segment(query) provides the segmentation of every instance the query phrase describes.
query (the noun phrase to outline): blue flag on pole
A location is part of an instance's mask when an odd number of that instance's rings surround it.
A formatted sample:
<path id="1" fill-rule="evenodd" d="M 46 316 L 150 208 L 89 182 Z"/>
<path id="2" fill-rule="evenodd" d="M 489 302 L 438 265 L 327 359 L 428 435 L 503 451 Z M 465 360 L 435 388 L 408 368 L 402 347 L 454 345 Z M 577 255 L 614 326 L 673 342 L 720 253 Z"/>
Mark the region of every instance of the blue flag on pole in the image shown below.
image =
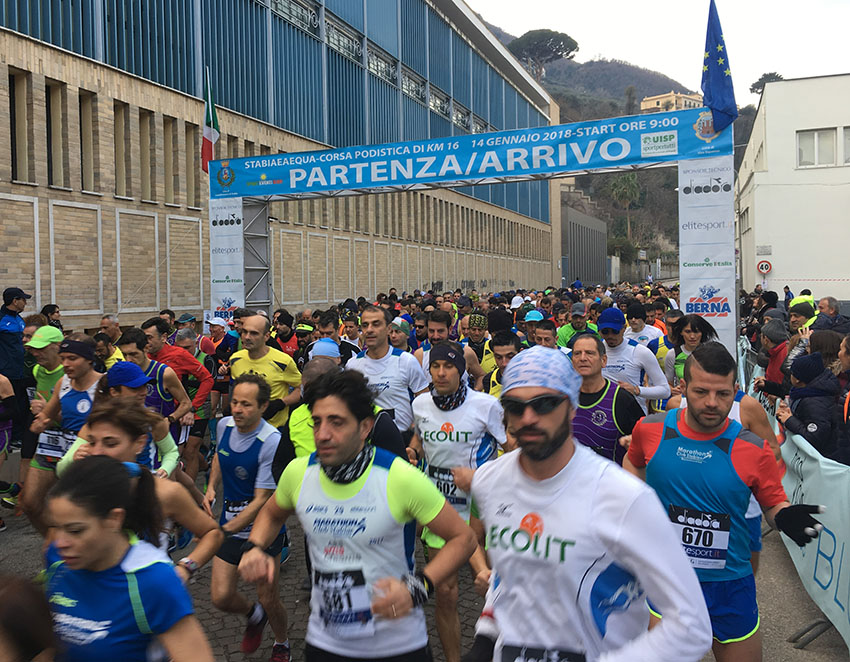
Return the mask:
<path id="1" fill-rule="evenodd" d="M 728 55 L 719 19 L 714 0 L 710 0 L 710 6 L 705 47 L 701 86 L 705 104 L 712 112 L 714 132 L 720 132 L 733 122 L 738 116 L 733 87 Z"/>

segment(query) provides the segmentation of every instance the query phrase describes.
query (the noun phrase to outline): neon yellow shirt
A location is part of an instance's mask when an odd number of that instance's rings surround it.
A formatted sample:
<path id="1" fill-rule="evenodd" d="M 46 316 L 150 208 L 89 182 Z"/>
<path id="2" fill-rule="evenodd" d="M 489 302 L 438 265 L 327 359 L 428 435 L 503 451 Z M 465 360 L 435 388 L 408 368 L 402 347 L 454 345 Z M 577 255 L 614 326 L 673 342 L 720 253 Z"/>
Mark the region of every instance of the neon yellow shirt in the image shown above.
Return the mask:
<path id="1" fill-rule="evenodd" d="M 401 458 L 396 458 L 390 467 L 387 477 L 387 498 L 391 514 L 396 521 L 402 524 L 414 520 L 425 526 L 439 514 L 446 502 L 443 496 L 427 476 Z M 296 507 L 301 490 L 303 479 L 310 460 L 310 456 L 294 458 L 285 468 L 275 491 L 275 501 L 282 510 L 294 511 Z M 318 471 L 321 488 L 328 497 L 340 501 L 352 498 L 362 489 L 373 467 L 371 463 L 362 476 L 349 484 L 334 483 L 322 471 Z"/>
<path id="2" fill-rule="evenodd" d="M 272 400 L 285 398 L 295 388 L 299 387 L 301 383 L 301 375 L 293 359 L 282 351 L 270 347 L 264 357 L 257 360 L 251 359 L 247 350 L 241 350 L 234 352 L 230 359 L 231 378 L 235 379 L 241 375 L 247 373 L 256 374 L 264 378 L 271 390 L 271 396 Z M 280 427 L 287 421 L 289 414 L 289 408 L 285 407 L 268 421 L 273 427 Z"/>

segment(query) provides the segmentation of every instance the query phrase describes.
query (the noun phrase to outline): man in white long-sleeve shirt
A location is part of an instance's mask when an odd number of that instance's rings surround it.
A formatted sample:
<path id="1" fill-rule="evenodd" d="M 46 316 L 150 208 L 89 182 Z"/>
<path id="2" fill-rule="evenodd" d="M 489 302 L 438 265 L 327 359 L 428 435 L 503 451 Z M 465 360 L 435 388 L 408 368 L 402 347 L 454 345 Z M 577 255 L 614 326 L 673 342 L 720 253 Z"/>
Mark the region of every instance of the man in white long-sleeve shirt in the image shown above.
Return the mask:
<path id="1" fill-rule="evenodd" d="M 597 322 L 598 331 L 607 345 L 607 365 L 603 368 L 602 375 L 621 386 L 634 395 L 644 411 L 647 412 L 647 401 L 668 398 L 671 392 L 670 387 L 653 352 L 646 347 L 631 339 L 624 339 L 626 324 L 625 316 L 618 308 L 613 307 L 603 310 Z M 644 386 L 644 377 L 647 377 L 648 385 Z"/>
<path id="2" fill-rule="evenodd" d="M 610 462 L 573 440 L 571 431 L 581 380 L 563 353 L 537 345 L 514 358 L 505 370 L 502 401 L 508 427 L 520 448 L 478 468 L 472 478 L 472 493 L 485 527 L 492 566 L 491 593 L 488 599 L 498 635 L 492 660 L 578 660 L 614 662 L 682 662 L 699 660 L 711 645 L 711 629 L 705 603 L 699 597 L 697 578 L 655 493 Z M 660 624 L 649 632 L 647 600 L 665 602 L 669 608 Z"/>

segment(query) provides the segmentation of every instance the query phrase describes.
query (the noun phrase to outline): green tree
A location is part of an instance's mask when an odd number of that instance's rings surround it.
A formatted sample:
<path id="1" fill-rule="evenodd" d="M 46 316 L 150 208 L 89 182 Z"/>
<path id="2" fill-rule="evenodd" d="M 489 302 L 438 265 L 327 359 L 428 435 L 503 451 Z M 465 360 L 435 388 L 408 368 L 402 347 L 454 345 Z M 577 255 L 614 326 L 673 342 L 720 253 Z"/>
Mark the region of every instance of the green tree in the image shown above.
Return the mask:
<path id="1" fill-rule="evenodd" d="M 546 29 L 531 30 L 510 43 L 507 47 L 511 52 L 526 68 L 538 83 L 542 79 L 546 63 L 562 59 L 572 59 L 579 48 L 576 41 L 566 34 Z"/>
<path id="2" fill-rule="evenodd" d="M 634 115 L 637 111 L 636 90 L 634 85 L 629 85 L 625 90 L 625 115 Z"/>
<path id="3" fill-rule="evenodd" d="M 760 95 L 763 91 L 765 84 L 769 82 L 773 82 L 783 80 L 783 76 L 776 72 L 769 72 L 761 75 L 759 79 L 750 86 L 750 92 L 756 94 Z"/>
<path id="4" fill-rule="evenodd" d="M 637 178 L 637 173 L 633 172 L 629 172 L 618 176 L 612 179 L 610 183 L 610 195 L 614 200 L 626 213 L 626 236 L 630 242 L 632 239 L 632 231 L 630 209 L 640 198 L 641 191 Z"/>

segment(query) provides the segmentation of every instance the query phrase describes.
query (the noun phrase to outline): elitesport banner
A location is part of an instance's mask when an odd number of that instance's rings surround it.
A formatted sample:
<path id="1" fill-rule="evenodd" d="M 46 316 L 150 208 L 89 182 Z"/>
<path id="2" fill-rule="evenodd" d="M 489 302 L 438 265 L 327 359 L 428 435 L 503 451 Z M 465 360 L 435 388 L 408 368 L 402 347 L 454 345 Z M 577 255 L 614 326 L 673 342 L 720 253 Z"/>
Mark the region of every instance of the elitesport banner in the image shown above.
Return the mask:
<path id="1" fill-rule="evenodd" d="M 221 317 L 227 321 L 231 320 L 234 308 L 245 306 L 244 266 L 243 209 L 241 198 L 209 201 L 209 228 L 210 246 L 211 310 L 204 315 Z"/>
<path id="2" fill-rule="evenodd" d="M 687 314 L 695 313 L 705 317 L 718 332 L 719 339 L 735 356 L 737 340 L 734 198 L 734 179 L 733 158 L 731 154 L 725 156 L 679 162 L 678 169 L 680 283 L 680 308 Z M 731 139 L 732 129 L 728 128 L 721 133 Z"/>
<path id="3" fill-rule="evenodd" d="M 574 172 L 613 170 L 732 154 L 732 131 L 713 133 L 710 110 L 703 108 L 482 134 L 463 135 L 429 140 L 219 160 L 210 163 L 210 199 L 276 196 L 280 198 L 327 197 L 332 195 L 495 183 L 555 177 Z"/>

